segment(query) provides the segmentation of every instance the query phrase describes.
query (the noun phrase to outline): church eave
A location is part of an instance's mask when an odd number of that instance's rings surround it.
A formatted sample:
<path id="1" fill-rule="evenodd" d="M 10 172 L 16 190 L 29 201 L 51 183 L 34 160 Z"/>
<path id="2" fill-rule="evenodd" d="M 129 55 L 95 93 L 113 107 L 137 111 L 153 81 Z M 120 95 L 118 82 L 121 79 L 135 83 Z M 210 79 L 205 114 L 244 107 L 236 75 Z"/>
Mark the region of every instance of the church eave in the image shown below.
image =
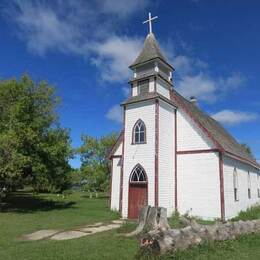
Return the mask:
<path id="1" fill-rule="evenodd" d="M 150 100 L 154 100 L 159 99 L 171 105 L 177 109 L 177 105 L 171 100 L 163 96 L 158 93 L 154 92 L 151 92 L 147 94 L 149 95 L 144 95 L 142 96 L 138 95 L 133 97 L 131 97 L 124 102 L 123 102 L 119 105 L 124 106 L 131 104 L 140 102 Z"/>
<path id="2" fill-rule="evenodd" d="M 189 101 L 184 98 L 178 94 L 178 96 L 176 91 L 172 90 L 171 95 L 172 93 L 172 98 L 181 109 L 193 120 L 196 124 L 208 137 L 219 151 L 221 153 L 229 157 L 231 157 L 239 161 L 243 162 L 252 166 L 255 168 L 260 169 L 260 165 L 249 155 L 245 156 L 246 155 L 240 155 L 240 153 L 238 152 L 232 152 L 223 145 L 220 143 L 224 141 L 221 139 L 221 141 L 217 140 L 207 127 L 206 127 L 194 116 L 192 111 L 188 108 L 184 102 L 189 103 Z M 222 131 L 224 130 L 225 134 L 225 138 L 234 139 L 232 142 L 236 141 L 223 127 Z M 237 142 L 235 150 L 237 149 L 241 149 L 242 151 L 242 148 Z M 216 121 L 210 117 L 210 116 L 206 115 L 207 120 L 211 120 Z M 194 107 L 193 106 L 193 110 L 195 109 L 199 111 L 199 109 Z M 220 130 L 216 130 L 217 132 Z"/>
<path id="3" fill-rule="evenodd" d="M 159 72 L 153 72 L 151 73 L 150 73 L 144 76 L 139 77 L 132 79 L 129 81 L 127 82 L 130 84 L 136 82 L 140 80 L 144 80 L 154 76 L 154 77 L 158 77 L 168 84 L 171 89 L 173 86 L 172 82 L 169 81 L 163 77 L 160 73 L 161 72 L 157 73 Z"/>
<path id="4" fill-rule="evenodd" d="M 154 57 L 156 58 L 149 59 L 145 61 L 131 64 L 129 67 L 130 69 L 134 70 L 136 68 L 151 62 L 154 61 L 158 60 L 164 64 L 168 66 L 167 67 L 173 71 L 175 71 L 175 70 L 172 65 L 171 65 L 165 60 L 160 57 Z"/>

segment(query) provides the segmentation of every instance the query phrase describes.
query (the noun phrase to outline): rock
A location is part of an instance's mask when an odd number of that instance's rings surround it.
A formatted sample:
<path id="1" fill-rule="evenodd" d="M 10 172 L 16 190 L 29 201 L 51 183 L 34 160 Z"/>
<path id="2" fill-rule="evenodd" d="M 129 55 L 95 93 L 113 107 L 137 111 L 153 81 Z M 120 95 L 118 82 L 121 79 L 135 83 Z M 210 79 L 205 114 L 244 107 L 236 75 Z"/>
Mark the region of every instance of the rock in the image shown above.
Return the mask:
<path id="1" fill-rule="evenodd" d="M 58 233 L 59 232 L 61 231 L 58 230 L 39 230 L 41 231 L 37 231 L 31 234 L 29 234 L 22 237 L 24 238 L 22 239 L 35 241 L 47 238 Z"/>
<path id="2" fill-rule="evenodd" d="M 52 240 L 66 240 L 82 237 L 88 235 L 88 233 L 86 233 L 78 231 L 64 231 L 66 232 L 62 232 L 55 235 L 50 238 Z"/>

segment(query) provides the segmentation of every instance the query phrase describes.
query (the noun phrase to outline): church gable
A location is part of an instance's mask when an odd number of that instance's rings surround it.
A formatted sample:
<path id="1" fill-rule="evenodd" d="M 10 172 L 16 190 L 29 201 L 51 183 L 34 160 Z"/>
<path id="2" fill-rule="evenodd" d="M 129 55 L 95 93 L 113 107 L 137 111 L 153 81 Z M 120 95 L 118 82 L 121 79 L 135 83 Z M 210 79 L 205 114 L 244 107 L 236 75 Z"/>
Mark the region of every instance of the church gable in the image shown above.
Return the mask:
<path id="1" fill-rule="evenodd" d="M 178 151 L 204 150 L 212 149 L 216 148 L 213 143 L 189 116 L 181 109 L 180 108 L 177 112 L 177 135 L 178 147 Z"/>

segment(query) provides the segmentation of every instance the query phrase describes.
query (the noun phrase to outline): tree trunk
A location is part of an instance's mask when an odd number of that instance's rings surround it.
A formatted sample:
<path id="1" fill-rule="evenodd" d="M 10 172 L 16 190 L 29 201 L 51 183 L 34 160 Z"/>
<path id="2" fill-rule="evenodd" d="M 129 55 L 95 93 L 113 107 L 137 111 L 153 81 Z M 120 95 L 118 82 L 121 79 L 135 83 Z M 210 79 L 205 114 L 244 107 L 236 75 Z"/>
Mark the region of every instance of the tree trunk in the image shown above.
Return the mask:
<path id="1" fill-rule="evenodd" d="M 132 236 L 137 235 L 141 233 L 148 232 L 152 230 L 159 230 L 157 229 L 163 230 L 167 230 L 170 228 L 168 224 L 167 217 L 167 211 L 165 208 L 157 207 L 145 206 L 147 207 L 142 208 L 139 215 L 138 224 L 137 229 L 132 232 L 125 235 L 128 236 Z"/>
<path id="2" fill-rule="evenodd" d="M 245 234 L 256 233 L 260 233 L 260 218 L 259 220 L 245 221 L 232 222 L 222 223 L 217 223 L 214 225 L 200 225 L 195 222 L 190 226 L 180 229 L 167 229 L 163 230 L 159 228 L 160 229 L 153 230 L 143 235 L 140 240 L 140 245 L 141 249 L 145 252 L 160 253 L 164 253 L 168 251 L 175 251 L 178 249 L 182 250 L 205 242 L 212 241 L 216 241 L 229 240 L 234 239 L 241 235 Z"/>

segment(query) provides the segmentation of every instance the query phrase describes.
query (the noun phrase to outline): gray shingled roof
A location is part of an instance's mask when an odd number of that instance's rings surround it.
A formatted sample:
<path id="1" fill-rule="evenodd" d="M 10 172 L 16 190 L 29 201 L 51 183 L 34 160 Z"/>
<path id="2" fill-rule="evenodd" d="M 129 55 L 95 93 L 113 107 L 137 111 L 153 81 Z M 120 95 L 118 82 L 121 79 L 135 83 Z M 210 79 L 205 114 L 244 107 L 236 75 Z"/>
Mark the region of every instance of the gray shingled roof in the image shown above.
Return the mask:
<path id="1" fill-rule="evenodd" d="M 152 60 L 158 58 L 164 61 L 164 62 L 168 64 L 167 60 L 163 54 L 162 53 L 160 49 L 153 33 L 149 33 L 151 34 L 148 34 L 145 40 L 144 45 L 142 50 L 138 56 L 135 60 L 129 67 L 131 68 L 139 64 L 141 64 L 150 60 Z M 169 65 L 170 67 L 170 64 Z"/>
<path id="2" fill-rule="evenodd" d="M 152 99 L 159 98 L 175 106 L 175 105 L 174 101 L 170 100 L 162 95 L 156 92 L 148 92 L 146 93 L 145 93 L 130 97 L 125 101 L 120 105 L 124 105 L 138 102 Z"/>
<path id="3" fill-rule="evenodd" d="M 227 152 L 235 155 L 250 161 L 255 164 L 259 166 L 253 157 L 248 153 L 246 149 L 237 142 L 228 132 L 223 126 L 204 112 L 200 110 L 197 106 L 187 100 L 174 90 L 172 92 L 172 100 L 189 113 L 195 121 L 199 123 L 213 138 L 220 146 L 222 148 Z"/>
<path id="4" fill-rule="evenodd" d="M 199 109 L 196 105 L 187 100 L 174 90 L 172 90 L 171 101 L 172 104 L 180 109 L 183 109 L 185 113 L 186 113 L 194 119 L 195 123 L 198 123 L 202 128 L 208 132 L 210 136 L 220 147 L 218 147 L 229 153 L 237 156 L 249 161 L 254 165 L 259 168 L 260 166 L 252 156 L 248 153 L 246 149 L 237 142 L 228 132 L 224 127 L 211 117 L 207 114 Z M 166 98 L 157 93 L 151 92 L 141 95 L 131 97 L 121 104 L 123 105 L 137 102 L 155 98 L 160 98 L 166 101 Z M 122 141 L 123 136 L 123 132 L 121 132 L 119 137 L 115 146 L 110 153 L 111 156 Z"/>

